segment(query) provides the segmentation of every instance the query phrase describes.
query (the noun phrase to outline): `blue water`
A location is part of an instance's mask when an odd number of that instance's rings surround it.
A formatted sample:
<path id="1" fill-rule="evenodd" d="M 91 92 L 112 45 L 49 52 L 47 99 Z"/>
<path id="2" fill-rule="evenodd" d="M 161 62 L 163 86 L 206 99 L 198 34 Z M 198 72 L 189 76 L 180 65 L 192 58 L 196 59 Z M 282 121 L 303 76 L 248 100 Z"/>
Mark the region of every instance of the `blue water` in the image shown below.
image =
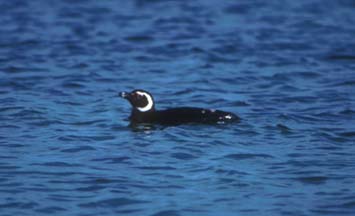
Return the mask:
<path id="1" fill-rule="evenodd" d="M 152 215 L 157 216 L 196 215 L 296 215 L 355 215 L 355 2 L 350 0 L 246 1 L 211 0 L 187 1 L 142 0 L 130 1 L 28 1 L 15 0 L 0 2 L 0 215 Z M 154 95 L 157 109 L 180 106 L 192 106 L 225 110 L 238 114 L 243 119 L 239 124 L 219 125 L 185 125 L 161 128 L 139 129 L 129 127 L 130 104 L 116 96 L 119 91 L 130 91 L 136 88 L 146 89 Z"/>

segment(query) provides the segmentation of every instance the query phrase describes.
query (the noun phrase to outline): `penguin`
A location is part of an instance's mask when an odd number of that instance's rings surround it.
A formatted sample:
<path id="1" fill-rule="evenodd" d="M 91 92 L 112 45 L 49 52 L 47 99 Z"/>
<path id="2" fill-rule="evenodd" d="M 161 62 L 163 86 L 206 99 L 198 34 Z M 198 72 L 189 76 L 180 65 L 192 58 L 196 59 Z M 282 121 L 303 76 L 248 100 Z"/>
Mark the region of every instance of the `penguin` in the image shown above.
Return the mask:
<path id="1" fill-rule="evenodd" d="M 193 123 L 202 124 L 222 124 L 240 121 L 240 118 L 236 115 L 232 113 L 218 110 L 210 109 L 206 109 L 194 107 L 183 107 L 171 108 L 164 110 L 156 110 L 154 100 L 152 95 L 148 91 L 137 89 L 130 92 L 123 92 L 119 93 L 119 96 L 129 101 L 132 107 L 131 116 L 130 114 L 129 120 L 134 124 L 145 123 L 149 124 L 172 125 L 176 125 Z"/>

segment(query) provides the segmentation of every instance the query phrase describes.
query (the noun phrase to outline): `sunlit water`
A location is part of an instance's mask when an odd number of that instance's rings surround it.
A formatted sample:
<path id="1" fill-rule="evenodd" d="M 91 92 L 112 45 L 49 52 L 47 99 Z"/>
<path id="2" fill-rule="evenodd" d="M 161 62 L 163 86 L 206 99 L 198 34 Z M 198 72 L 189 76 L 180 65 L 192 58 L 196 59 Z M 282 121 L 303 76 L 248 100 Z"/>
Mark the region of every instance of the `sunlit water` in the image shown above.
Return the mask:
<path id="1" fill-rule="evenodd" d="M 157 216 L 194 215 L 354 215 L 355 209 L 355 39 L 355 5 L 353 1 L 308 0 L 298 1 L 143 1 L 14 1 L 0 2 L 0 215 L 153 215 Z M 129 91 L 137 88 L 147 89 L 155 96 L 157 109 L 181 106 L 192 106 L 225 110 L 238 114 L 243 119 L 239 124 L 219 125 L 184 125 L 171 127 L 129 128 L 130 105 L 116 95 L 120 91 Z"/>

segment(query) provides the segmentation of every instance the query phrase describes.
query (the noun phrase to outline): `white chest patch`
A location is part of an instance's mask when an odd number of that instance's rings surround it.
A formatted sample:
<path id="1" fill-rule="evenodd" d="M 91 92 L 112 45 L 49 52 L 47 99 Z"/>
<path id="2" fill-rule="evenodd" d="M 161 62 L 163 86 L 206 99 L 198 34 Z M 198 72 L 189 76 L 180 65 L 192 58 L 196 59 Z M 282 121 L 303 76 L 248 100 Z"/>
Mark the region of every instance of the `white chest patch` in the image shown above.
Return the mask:
<path id="1" fill-rule="evenodd" d="M 137 107 L 137 108 L 140 112 L 144 112 L 148 111 L 152 109 L 154 103 L 152 97 L 148 94 L 144 92 L 137 91 L 136 93 L 142 96 L 145 96 L 147 98 L 148 104 L 146 106 L 142 107 Z"/>

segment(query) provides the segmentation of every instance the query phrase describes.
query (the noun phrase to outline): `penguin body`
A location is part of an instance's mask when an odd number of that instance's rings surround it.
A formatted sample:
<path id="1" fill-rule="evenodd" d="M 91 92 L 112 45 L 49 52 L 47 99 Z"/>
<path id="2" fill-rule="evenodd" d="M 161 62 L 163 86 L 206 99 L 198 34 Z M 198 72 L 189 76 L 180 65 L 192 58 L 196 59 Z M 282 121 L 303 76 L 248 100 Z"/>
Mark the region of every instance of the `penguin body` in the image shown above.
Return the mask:
<path id="1" fill-rule="evenodd" d="M 198 108 L 194 107 L 182 107 L 172 108 L 164 110 L 156 110 L 153 97 L 149 92 L 142 90 L 135 90 L 129 93 L 125 92 L 121 92 L 120 95 L 121 97 L 127 99 L 131 103 L 132 107 L 132 111 L 130 117 L 130 121 L 133 123 L 148 123 L 166 125 L 174 125 L 192 123 L 212 124 L 217 123 L 221 123 L 221 124 L 230 122 L 239 121 L 240 119 L 238 116 L 232 113 L 218 110 Z"/>

